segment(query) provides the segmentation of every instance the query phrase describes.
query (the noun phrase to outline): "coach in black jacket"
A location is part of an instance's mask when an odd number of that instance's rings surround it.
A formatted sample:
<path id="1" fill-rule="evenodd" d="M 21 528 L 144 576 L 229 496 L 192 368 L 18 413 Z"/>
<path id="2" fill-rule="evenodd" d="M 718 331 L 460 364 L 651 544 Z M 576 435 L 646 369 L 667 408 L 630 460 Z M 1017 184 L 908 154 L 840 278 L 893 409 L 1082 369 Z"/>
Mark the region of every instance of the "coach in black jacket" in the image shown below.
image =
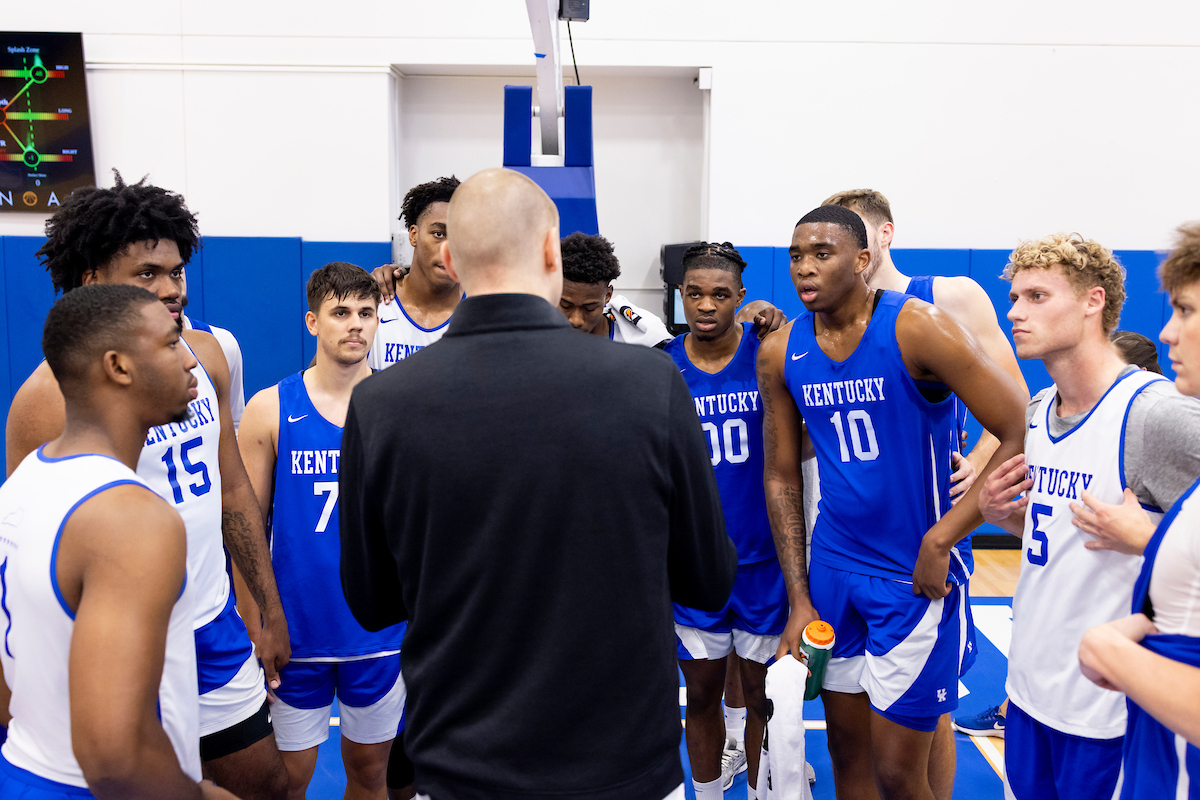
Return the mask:
<path id="1" fill-rule="evenodd" d="M 687 387 L 670 358 L 657 350 L 620 344 L 577 333 L 556 308 L 562 285 L 557 212 L 547 196 L 528 177 L 498 168 L 477 174 L 459 187 L 450 204 L 444 263 L 467 292 L 442 340 L 358 385 L 345 424 L 340 479 L 343 586 L 350 608 L 371 631 L 408 619 L 402 670 L 409 689 L 405 745 L 415 767 L 417 790 L 437 800 L 499 800 L 537 795 L 595 800 L 660 800 L 681 787 L 679 702 L 671 601 L 709 610 L 721 609 L 733 584 L 737 557 L 725 529 L 710 458 Z"/>

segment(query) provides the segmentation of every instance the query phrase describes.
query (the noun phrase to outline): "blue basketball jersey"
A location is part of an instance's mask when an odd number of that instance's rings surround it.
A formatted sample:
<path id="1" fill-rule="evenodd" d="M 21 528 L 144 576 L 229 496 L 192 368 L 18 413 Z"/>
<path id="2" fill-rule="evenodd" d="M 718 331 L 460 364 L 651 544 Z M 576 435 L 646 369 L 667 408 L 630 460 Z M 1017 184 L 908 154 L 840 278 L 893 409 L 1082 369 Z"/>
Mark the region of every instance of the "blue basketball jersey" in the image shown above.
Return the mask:
<path id="1" fill-rule="evenodd" d="M 685 345 L 686 333 L 677 337 L 664 347 L 679 367 L 693 397 L 702 428 L 708 441 L 728 534 L 736 546 L 740 565 L 777 558 L 767 514 L 763 484 L 762 420 L 763 412 L 757 384 L 756 363 L 759 342 L 750 323 L 744 323 L 741 341 L 731 361 L 717 374 L 709 374 L 696 367 L 687 356 Z"/>
<path id="2" fill-rule="evenodd" d="M 819 514 L 812 537 L 812 561 L 849 572 L 910 581 L 923 536 L 949 508 L 950 449 L 955 430 L 951 397 L 933 403 L 923 396 L 902 359 L 895 333 L 896 317 L 909 296 L 885 290 L 856 349 L 844 362 L 834 361 L 821 350 L 814 333 L 814 316 L 806 311 L 794 321 L 787 348 L 784 379 L 806 424 L 815 451 L 821 490 Z M 951 579 L 960 584 L 967 578 L 960 562 L 951 559 Z"/>
<path id="3" fill-rule="evenodd" d="M 934 281 L 936 276 L 916 276 L 911 278 L 905 293 L 934 305 L 933 290 Z M 967 408 L 956 395 L 952 395 L 954 406 L 954 417 L 956 429 L 956 436 L 951 449 L 962 452 L 962 435 L 966 427 Z M 973 572 L 973 553 L 971 536 L 967 536 L 956 545 L 964 560 L 968 573 Z"/>
<path id="4" fill-rule="evenodd" d="M 377 632 L 367 632 L 352 615 L 344 598 L 340 578 L 340 539 L 337 504 L 340 451 L 343 429 L 322 417 L 310 400 L 300 371 L 278 384 L 280 414 L 273 500 L 271 548 L 273 566 L 291 637 L 292 658 L 349 658 L 399 650 L 406 626 L 405 622 Z"/>

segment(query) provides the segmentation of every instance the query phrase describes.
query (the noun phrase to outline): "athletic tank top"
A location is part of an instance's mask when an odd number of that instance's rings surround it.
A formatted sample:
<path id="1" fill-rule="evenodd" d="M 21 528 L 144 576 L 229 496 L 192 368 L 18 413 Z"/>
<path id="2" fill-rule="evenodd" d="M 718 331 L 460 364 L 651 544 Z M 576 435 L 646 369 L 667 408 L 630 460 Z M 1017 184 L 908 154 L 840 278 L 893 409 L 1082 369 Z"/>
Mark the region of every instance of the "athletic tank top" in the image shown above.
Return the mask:
<path id="1" fill-rule="evenodd" d="M 337 502 L 339 489 L 338 474 L 343 429 L 322 417 L 310 400 L 300 372 L 286 378 L 278 385 L 279 405 L 278 453 L 275 466 L 271 545 L 272 561 L 291 638 L 292 658 L 352 658 L 399 650 L 406 622 L 376 632 L 367 632 L 356 620 L 349 609 L 343 593 L 340 576 L 340 540 Z"/>
<path id="2" fill-rule="evenodd" d="M 449 325 L 449 320 L 434 328 L 423 328 L 413 321 L 407 314 L 398 297 L 389 304 L 380 304 L 378 310 L 379 323 L 373 344 L 368 356 L 368 363 L 374 370 L 381 370 L 440 340 Z"/>
<path id="3" fill-rule="evenodd" d="M 846 571 L 910 582 L 922 538 L 949 508 L 948 489 L 953 406 L 949 398 L 931 403 L 920 392 L 903 361 L 895 333 L 896 318 L 909 296 L 884 290 L 856 350 L 843 362 L 834 361 L 821 350 L 814 333 L 814 316 L 806 311 L 794 321 L 787 347 L 784 378 L 806 424 L 815 452 L 820 485 L 820 500 L 812 540 L 811 561 Z M 951 558 L 950 579 L 960 585 L 967 577 L 961 560 Z"/>
<path id="4" fill-rule="evenodd" d="M 75 615 L 67 605 L 57 581 L 56 562 L 60 535 L 71 515 L 83 502 L 113 487 L 124 485 L 149 486 L 124 464 L 107 456 L 91 454 L 52 458 L 43 453 L 44 446 L 26 457 L 0 490 L 0 624 L 3 633 L 0 654 L 5 679 L 12 692 L 10 707 L 13 717 L 2 751 L 5 760 L 44 779 L 81 788 L 87 785 L 72 750 L 68 671 L 68 662 Z M 160 718 L 185 774 L 200 780 L 197 674 L 192 626 L 194 617 L 192 586 L 188 579 L 171 613 L 158 699 Z"/>
<path id="5" fill-rule="evenodd" d="M 1019 707 L 1039 722 L 1064 733 L 1100 740 L 1122 736 L 1126 724 L 1125 696 L 1097 687 L 1079 671 L 1078 650 L 1083 633 L 1089 628 L 1127 615 L 1142 558 L 1109 551 L 1088 551 L 1084 545 L 1093 539 L 1073 525 L 1069 502 L 1079 502 L 1084 489 L 1106 503 L 1121 504 L 1124 490 L 1123 447 L 1129 407 L 1139 392 L 1162 377 L 1139 369 L 1121 376 L 1087 415 L 1065 435 L 1054 439 L 1049 430 L 1049 417 L 1057 411 L 1057 387 L 1052 385 L 1034 409 L 1026 434 L 1025 455 L 1029 478 L 1035 482 L 1029 491 L 1022 545 L 1022 564 L 1014 599 L 1007 690 Z M 1161 510 L 1149 509 L 1153 518 L 1161 518 Z"/>
<path id="6" fill-rule="evenodd" d="M 916 276 L 911 278 L 905 293 L 934 305 L 933 287 L 936 276 Z M 952 395 L 952 400 L 954 407 L 954 422 L 956 429 L 956 435 L 951 448 L 955 451 L 962 452 L 962 435 L 965 428 L 967 413 L 966 407 L 956 395 Z M 955 546 L 963 559 L 969 574 L 973 572 L 973 553 L 971 536 L 967 536 Z"/>
<path id="7" fill-rule="evenodd" d="M 225 607 L 230 587 L 222 536 L 222 494 L 219 464 L 220 416 L 216 390 L 202 363 L 191 370 L 198 382 L 198 397 L 189 403 L 189 417 L 185 422 L 151 427 L 139 458 L 137 473 L 158 494 L 172 504 L 182 517 L 187 531 L 188 583 L 194 590 L 197 629 L 216 618 Z"/>
<path id="8" fill-rule="evenodd" d="M 756 363 L 759 341 L 750 323 L 744 323 L 741 341 L 731 361 L 719 373 L 709 374 L 696 367 L 687 356 L 685 345 L 686 333 L 675 338 L 665 348 L 679 367 L 692 395 L 709 446 L 728 534 L 736 546 L 740 565 L 776 558 L 763 492 L 762 409 L 756 374 Z"/>

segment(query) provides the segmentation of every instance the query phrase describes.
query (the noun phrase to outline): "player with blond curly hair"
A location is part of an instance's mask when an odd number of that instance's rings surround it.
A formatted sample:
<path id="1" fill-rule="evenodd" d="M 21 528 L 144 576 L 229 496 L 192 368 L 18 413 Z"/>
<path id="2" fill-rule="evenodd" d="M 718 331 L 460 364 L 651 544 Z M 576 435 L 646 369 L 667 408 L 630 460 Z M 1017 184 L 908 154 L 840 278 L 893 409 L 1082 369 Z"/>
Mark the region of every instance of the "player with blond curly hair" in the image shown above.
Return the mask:
<path id="1" fill-rule="evenodd" d="M 979 500 L 985 519 L 1022 538 L 1022 567 L 1014 597 L 1009 663 L 1005 758 L 1009 785 L 1015 798 L 1112 798 L 1118 780 L 1126 714 L 1125 697 L 1092 684 L 1080 671 L 1077 653 L 1085 630 L 1127 615 L 1141 558 L 1111 540 L 1094 538 L 1072 510 L 1115 505 L 1130 513 L 1161 516 L 1200 475 L 1200 406 L 1179 394 L 1169 380 L 1125 363 L 1108 339 L 1118 322 L 1124 298 L 1125 271 L 1106 247 L 1077 234 L 1061 233 L 1022 243 L 1013 253 L 1002 277 L 1011 282 L 1009 318 L 1019 359 L 1041 359 L 1055 383 L 1029 402 L 1024 455 L 1009 459 L 987 477 Z"/>

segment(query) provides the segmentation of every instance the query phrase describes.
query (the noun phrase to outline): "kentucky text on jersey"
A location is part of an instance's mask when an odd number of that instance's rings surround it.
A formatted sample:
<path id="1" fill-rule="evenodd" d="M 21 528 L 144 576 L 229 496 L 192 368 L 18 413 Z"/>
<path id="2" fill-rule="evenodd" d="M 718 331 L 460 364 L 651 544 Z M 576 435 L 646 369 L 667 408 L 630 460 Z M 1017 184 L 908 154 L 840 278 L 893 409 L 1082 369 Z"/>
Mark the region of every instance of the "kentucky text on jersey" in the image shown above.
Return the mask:
<path id="1" fill-rule="evenodd" d="M 390 363 L 398 361 L 408 357 L 425 347 L 425 345 L 415 345 L 399 343 L 385 343 L 384 361 Z"/>
<path id="2" fill-rule="evenodd" d="M 1028 478 L 1034 481 L 1031 491 L 1035 493 L 1068 498 L 1075 500 L 1079 499 L 1079 492 L 1088 489 L 1095 474 L 1032 465 L 1028 465 L 1027 470 Z"/>
<path id="3" fill-rule="evenodd" d="M 703 417 L 717 414 L 721 415 L 750 412 L 758 412 L 759 391 L 741 391 L 694 397 L 695 404 L 698 416 Z"/>
<path id="4" fill-rule="evenodd" d="M 156 442 L 164 441 L 213 422 L 217 419 L 216 414 L 212 407 L 211 398 L 203 397 L 189 402 L 189 415 L 187 420 L 179 423 L 172 423 L 162 426 L 155 426 L 150 429 L 145 444 L 148 447 Z"/>
<path id="5" fill-rule="evenodd" d="M 291 450 L 291 474 L 295 475 L 308 474 L 338 474 L 338 460 L 340 456 L 340 450 Z"/>
<path id="6" fill-rule="evenodd" d="M 852 403 L 880 402 L 885 400 L 883 388 L 885 379 L 881 377 L 870 377 L 870 378 L 820 383 L 807 383 L 802 385 L 802 389 L 805 406 L 814 407 Z"/>

